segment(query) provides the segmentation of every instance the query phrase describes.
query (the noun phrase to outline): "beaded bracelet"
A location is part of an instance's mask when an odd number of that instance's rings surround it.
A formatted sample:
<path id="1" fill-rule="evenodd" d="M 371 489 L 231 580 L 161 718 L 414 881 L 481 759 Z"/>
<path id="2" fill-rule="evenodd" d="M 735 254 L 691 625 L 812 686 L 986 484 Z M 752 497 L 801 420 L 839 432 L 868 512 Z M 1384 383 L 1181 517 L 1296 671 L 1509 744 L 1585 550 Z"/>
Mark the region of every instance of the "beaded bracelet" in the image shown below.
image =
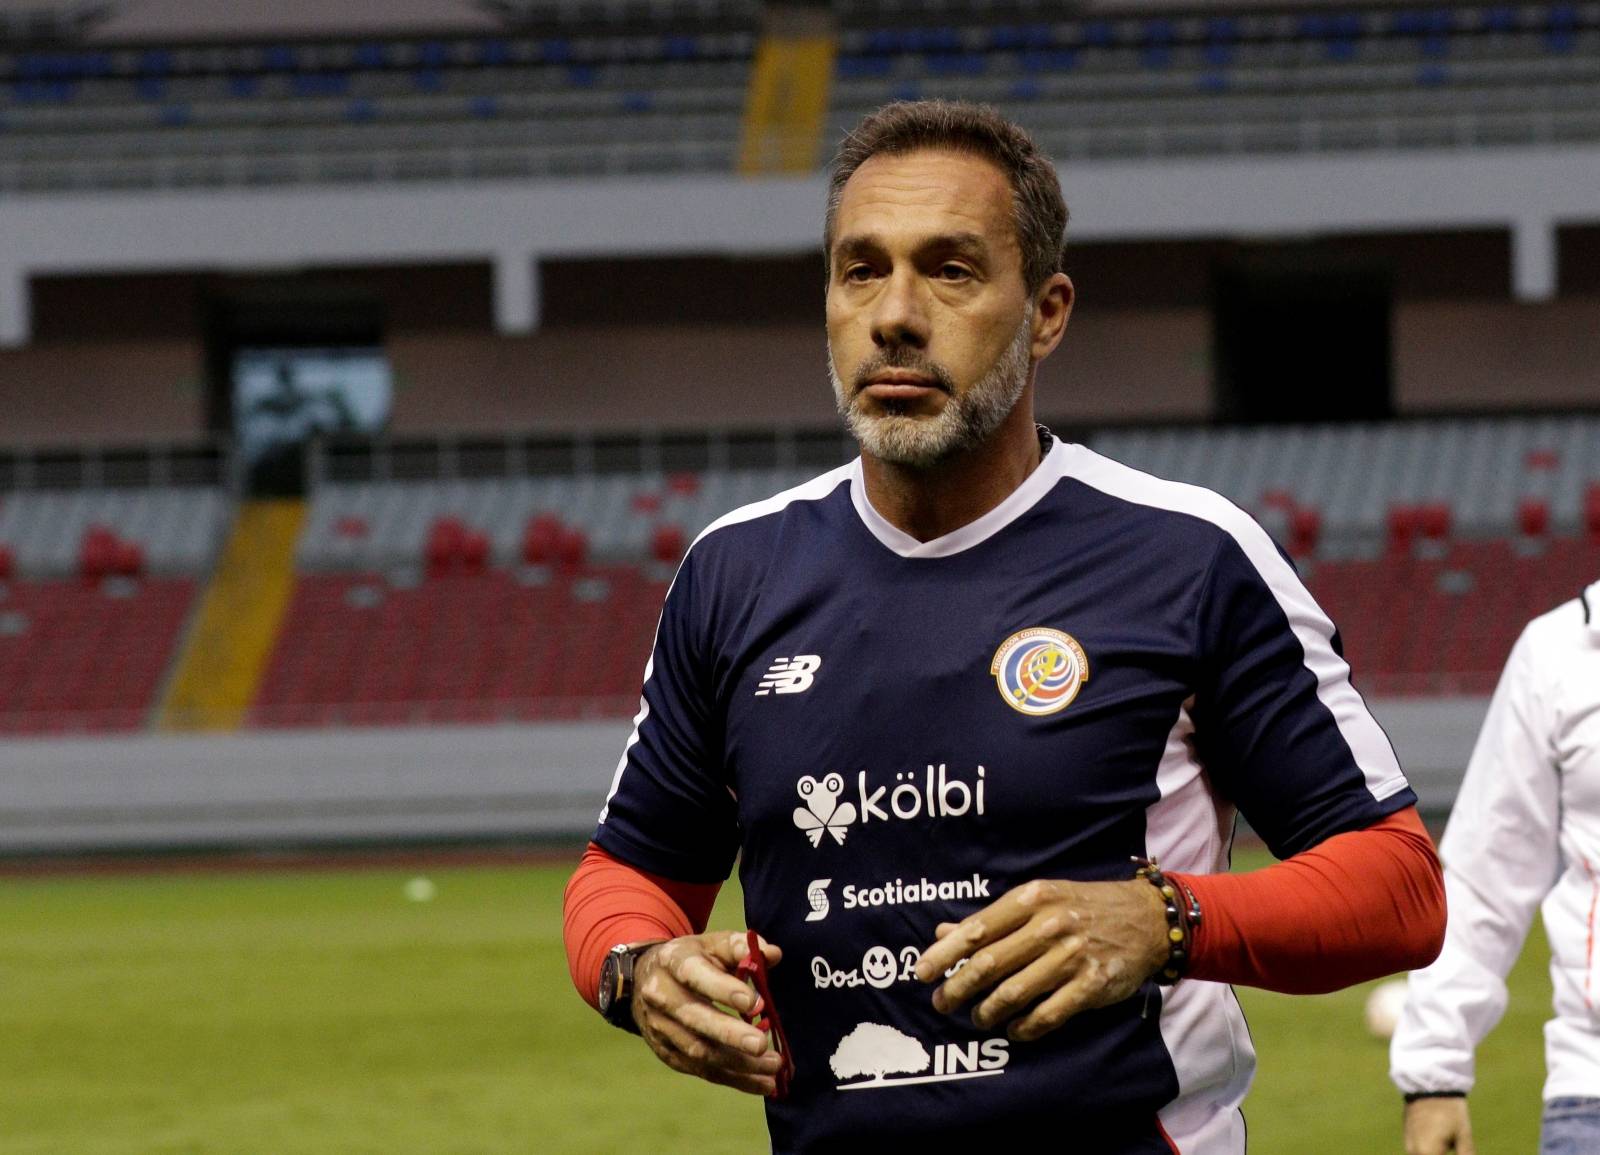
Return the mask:
<path id="1" fill-rule="evenodd" d="M 1132 857 L 1136 878 L 1146 879 L 1156 888 L 1162 899 L 1168 925 L 1169 954 L 1165 963 L 1151 978 L 1159 985 L 1172 985 L 1181 977 L 1188 963 L 1194 928 L 1200 926 L 1201 912 L 1198 902 L 1190 892 L 1184 891 L 1184 901 L 1180 903 L 1178 886 L 1167 879 L 1154 858 Z"/>

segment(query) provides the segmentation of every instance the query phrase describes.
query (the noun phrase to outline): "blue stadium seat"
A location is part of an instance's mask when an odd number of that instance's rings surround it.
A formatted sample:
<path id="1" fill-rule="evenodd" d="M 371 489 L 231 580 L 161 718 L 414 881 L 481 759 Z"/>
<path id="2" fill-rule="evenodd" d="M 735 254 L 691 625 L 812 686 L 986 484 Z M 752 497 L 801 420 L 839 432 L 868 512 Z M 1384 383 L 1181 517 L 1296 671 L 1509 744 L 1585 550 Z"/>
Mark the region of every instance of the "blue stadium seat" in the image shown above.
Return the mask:
<path id="1" fill-rule="evenodd" d="M 298 55 L 294 47 L 287 45 L 277 45 L 264 48 L 261 53 L 262 67 L 268 71 L 289 72 L 297 70 L 299 66 Z"/>
<path id="2" fill-rule="evenodd" d="M 346 106 L 344 113 L 345 120 L 352 123 L 368 123 L 378 118 L 378 108 L 374 101 L 368 98 L 358 98 L 350 101 Z"/>
<path id="3" fill-rule="evenodd" d="M 510 64 L 512 60 L 511 46 L 505 39 L 493 38 L 479 42 L 477 53 L 478 63 L 485 66 L 500 66 Z"/>
<path id="4" fill-rule="evenodd" d="M 1213 70 L 1201 73 L 1197 78 L 1196 85 L 1200 90 L 1209 93 L 1221 93 L 1226 91 L 1228 87 L 1228 79 L 1225 73 Z"/>
<path id="5" fill-rule="evenodd" d="M 1546 49 L 1552 52 L 1563 53 L 1571 51 L 1576 45 L 1576 28 L 1578 20 L 1578 12 L 1575 6 L 1568 4 L 1553 5 L 1547 12 L 1544 42 Z"/>
<path id="6" fill-rule="evenodd" d="M 1427 64 L 1420 67 L 1417 72 L 1416 81 L 1419 86 L 1426 87 L 1440 87 L 1449 84 L 1449 72 L 1446 66 L 1438 64 Z"/>
<path id="7" fill-rule="evenodd" d="M 292 91 L 294 95 L 304 97 L 337 96 L 346 94 L 349 87 L 349 79 L 346 74 L 338 72 L 310 72 L 294 75 L 292 82 Z"/>
<path id="8" fill-rule="evenodd" d="M 1077 51 L 1070 48 L 1060 48 L 1043 51 L 1028 51 L 1023 54 L 1022 63 L 1024 70 L 1030 72 L 1063 72 L 1072 70 L 1077 64 Z"/>
<path id="9" fill-rule="evenodd" d="M 662 56 L 667 59 L 680 60 L 697 59 L 701 54 L 701 47 L 698 38 L 686 34 L 663 37 Z"/>
<path id="10" fill-rule="evenodd" d="M 633 113 L 649 113 L 655 109 L 655 100 L 653 95 L 647 92 L 633 91 L 622 94 L 621 105 L 625 111 Z"/>
<path id="11" fill-rule="evenodd" d="M 924 58 L 926 67 L 931 74 L 937 76 L 970 76 L 981 75 L 986 71 L 988 62 L 986 55 L 979 52 L 966 52 L 962 53 L 929 53 Z"/>
<path id="12" fill-rule="evenodd" d="M 836 66 L 836 74 L 843 79 L 861 79 L 885 77 L 892 71 L 894 60 L 892 56 L 880 54 L 839 56 Z"/>
<path id="13" fill-rule="evenodd" d="M 260 77 L 250 74 L 241 74 L 229 77 L 228 88 L 230 93 L 233 97 L 241 99 L 248 99 L 257 95 L 260 90 Z"/>
<path id="14" fill-rule="evenodd" d="M 20 104 L 63 103 L 71 102 L 77 94 L 77 82 L 66 80 L 33 81 L 18 81 L 13 83 L 13 99 Z"/>
<path id="15" fill-rule="evenodd" d="M 136 84 L 136 91 L 139 98 L 146 101 L 157 102 L 166 98 L 166 82 L 163 78 L 150 76 L 140 77 Z"/>
<path id="16" fill-rule="evenodd" d="M 190 105 L 184 103 L 166 105 L 161 108 L 158 114 L 158 122 L 165 127 L 182 127 L 190 123 L 192 115 Z"/>
<path id="17" fill-rule="evenodd" d="M 141 73 L 149 75 L 166 75 L 172 70 L 173 62 L 172 54 L 164 50 L 148 50 L 138 55 L 137 70 Z"/>
<path id="18" fill-rule="evenodd" d="M 480 95 L 472 99 L 469 106 L 473 116 L 483 119 L 491 119 L 497 117 L 500 112 L 500 106 L 497 98 L 490 95 Z"/>
<path id="19" fill-rule="evenodd" d="M 1484 11 L 1481 16 L 1481 26 L 1487 31 L 1501 33 L 1508 33 L 1516 31 L 1519 23 L 1517 9 L 1507 6 L 1499 6 Z"/>
<path id="20" fill-rule="evenodd" d="M 564 63 L 570 61 L 572 54 L 570 42 L 564 39 L 554 38 L 543 41 L 540 47 L 541 59 L 548 63 Z"/>
<path id="21" fill-rule="evenodd" d="M 424 68 L 437 69 L 448 66 L 450 62 L 449 46 L 443 42 L 437 41 L 430 41 L 418 46 L 418 61 Z"/>
<path id="22" fill-rule="evenodd" d="M 1008 94 L 1010 99 L 1017 101 L 1030 101 L 1038 99 L 1042 94 L 1042 88 L 1036 79 L 1029 77 L 1022 77 L 1013 82 Z"/>
<path id="23" fill-rule="evenodd" d="M 567 70 L 567 79 L 570 86 L 577 87 L 592 87 L 598 82 L 598 73 L 594 66 L 579 64 L 569 66 Z"/>
<path id="24" fill-rule="evenodd" d="M 431 68 L 422 68 L 413 73 L 413 84 L 416 89 L 423 92 L 436 93 L 443 90 L 444 84 L 443 75 L 439 70 Z"/>
<path id="25" fill-rule="evenodd" d="M 363 69 L 376 70 L 384 68 L 388 64 L 387 48 L 382 42 L 366 42 L 356 46 L 353 55 L 353 61 L 357 67 Z"/>
<path id="26" fill-rule="evenodd" d="M 1093 21 L 1083 26 L 1081 30 L 1083 41 L 1086 45 L 1097 48 L 1105 48 L 1114 47 L 1116 40 L 1115 29 L 1111 23 L 1106 21 Z"/>

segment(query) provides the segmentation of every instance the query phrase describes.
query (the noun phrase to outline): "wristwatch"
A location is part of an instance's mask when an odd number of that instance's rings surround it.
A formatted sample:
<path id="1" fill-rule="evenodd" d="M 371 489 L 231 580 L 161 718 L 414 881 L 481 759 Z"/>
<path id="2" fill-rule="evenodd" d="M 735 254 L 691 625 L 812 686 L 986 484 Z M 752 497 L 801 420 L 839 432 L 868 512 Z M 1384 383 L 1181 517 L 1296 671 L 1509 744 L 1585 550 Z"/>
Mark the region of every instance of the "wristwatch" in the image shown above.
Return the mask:
<path id="1" fill-rule="evenodd" d="M 632 1000 L 634 984 L 634 971 L 637 960 L 645 951 L 665 940 L 652 940 L 647 942 L 618 944 L 607 953 L 602 966 L 598 996 L 598 1008 L 602 1016 L 613 1025 L 635 1034 L 641 1033 L 632 1014 Z"/>

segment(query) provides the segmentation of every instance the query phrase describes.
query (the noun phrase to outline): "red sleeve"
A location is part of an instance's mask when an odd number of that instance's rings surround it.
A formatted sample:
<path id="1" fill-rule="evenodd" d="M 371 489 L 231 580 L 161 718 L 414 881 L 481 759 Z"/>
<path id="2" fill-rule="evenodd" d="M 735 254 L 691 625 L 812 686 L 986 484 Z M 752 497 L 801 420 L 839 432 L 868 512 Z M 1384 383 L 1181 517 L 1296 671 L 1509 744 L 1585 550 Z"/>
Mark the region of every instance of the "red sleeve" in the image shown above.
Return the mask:
<path id="1" fill-rule="evenodd" d="M 565 890 L 563 934 L 571 978 L 580 994 L 593 1006 L 597 1001 L 600 969 L 607 951 L 617 944 L 677 937 L 704 931 L 721 885 L 680 882 L 639 870 L 590 843 Z"/>
<path id="2" fill-rule="evenodd" d="M 1203 875 L 1168 874 L 1192 891 L 1202 912 L 1187 973 L 1191 977 L 1292 993 L 1324 993 L 1384 975 L 1425 966 L 1436 957 L 1444 942 L 1445 904 L 1442 873 L 1433 844 L 1413 806 L 1366 828 L 1338 835 L 1284 861 L 1251 873 Z"/>

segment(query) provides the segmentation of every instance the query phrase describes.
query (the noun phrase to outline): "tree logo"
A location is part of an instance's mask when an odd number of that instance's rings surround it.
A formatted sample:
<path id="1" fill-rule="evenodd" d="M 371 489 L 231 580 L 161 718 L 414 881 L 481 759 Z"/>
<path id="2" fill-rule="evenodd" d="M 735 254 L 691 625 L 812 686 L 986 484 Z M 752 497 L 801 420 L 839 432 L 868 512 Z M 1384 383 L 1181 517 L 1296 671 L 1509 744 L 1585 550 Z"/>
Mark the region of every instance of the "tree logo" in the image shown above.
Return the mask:
<path id="1" fill-rule="evenodd" d="M 828 1062 L 841 1090 L 865 1090 L 1002 1075 L 1009 1060 L 1009 1042 L 1004 1037 L 934 1045 L 931 1055 L 921 1042 L 889 1026 L 875 1023 L 861 1023 L 843 1038 Z"/>

